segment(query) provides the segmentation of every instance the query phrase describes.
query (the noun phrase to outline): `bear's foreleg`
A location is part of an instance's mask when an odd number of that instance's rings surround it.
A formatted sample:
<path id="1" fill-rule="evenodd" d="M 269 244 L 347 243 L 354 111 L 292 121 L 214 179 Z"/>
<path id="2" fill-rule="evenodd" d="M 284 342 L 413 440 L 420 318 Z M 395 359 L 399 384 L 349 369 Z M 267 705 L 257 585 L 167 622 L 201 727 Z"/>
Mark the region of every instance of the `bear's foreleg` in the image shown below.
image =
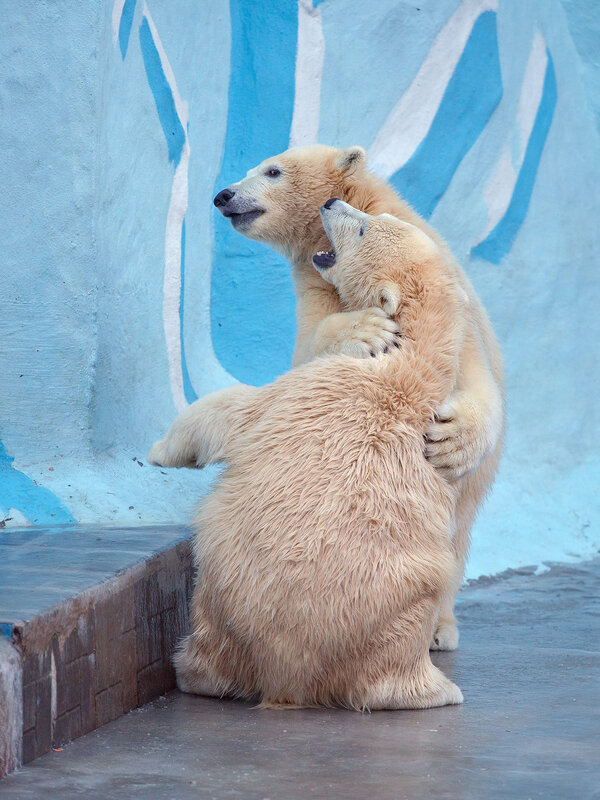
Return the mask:
<path id="1" fill-rule="evenodd" d="M 484 460 L 493 455 L 501 442 L 504 424 L 504 403 L 502 391 L 488 364 L 482 349 L 471 331 L 464 340 L 457 389 L 437 411 L 435 421 L 431 423 L 427 432 L 426 457 L 447 480 L 454 482 L 476 470 Z"/>
<path id="2" fill-rule="evenodd" d="M 236 385 L 210 394 L 193 403 L 179 415 L 171 426 L 165 438 L 155 443 L 150 450 L 147 457 L 149 463 L 157 466 L 201 468 L 209 464 L 227 460 L 229 444 L 235 436 L 243 422 L 247 405 L 259 390 L 255 387 Z"/>

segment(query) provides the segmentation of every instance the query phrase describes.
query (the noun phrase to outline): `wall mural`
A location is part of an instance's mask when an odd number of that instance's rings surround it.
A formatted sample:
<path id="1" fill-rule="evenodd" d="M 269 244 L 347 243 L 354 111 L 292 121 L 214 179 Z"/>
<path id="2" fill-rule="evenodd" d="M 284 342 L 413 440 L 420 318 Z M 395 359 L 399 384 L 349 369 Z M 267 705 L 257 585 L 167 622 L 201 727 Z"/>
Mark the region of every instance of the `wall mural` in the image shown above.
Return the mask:
<path id="1" fill-rule="evenodd" d="M 74 523 L 75 519 L 62 501 L 46 487 L 38 485 L 35 481 L 23 472 L 13 467 L 14 457 L 9 456 L 2 442 L 0 442 L 0 471 L 1 503 L 11 516 L 5 517 L 2 522 L 27 522 L 33 520 L 40 525 L 56 525 Z"/>
<path id="2" fill-rule="evenodd" d="M 486 128 L 503 95 L 497 28 L 497 0 L 463 0 L 441 29 L 408 89 L 394 106 L 368 150 L 373 171 L 387 179 L 427 219 L 443 197 L 463 159 Z M 299 0 L 298 4 L 252 4 L 239 0 L 231 0 L 231 58 L 227 130 L 220 173 L 215 185 L 215 193 L 271 154 L 318 140 L 321 73 L 326 42 L 322 29 L 322 11 L 327 1 Z M 230 226 L 217 223 L 211 279 L 211 329 L 214 352 L 225 370 L 235 379 L 257 385 L 270 381 L 290 367 L 294 336 L 294 296 L 288 272 L 278 254 L 237 234 Z M 185 248 L 185 215 L 188 199 L 188 164 L 190 156 L 187 104 L 179 95 L 176 81 L 146 3 L 138 33 L 146 71 L 166 141 L 168 158 L 175 170 L 166 227 L 163 319 L 174 403 L 179 410 L 197 398 L 186 363 L 184 326 Z M 524 220 L 556 104 L 556 82 L 552 59 L 540 33 L 535 34 L 523 80 L 515 129 L 509 133 L 490 178 L 482 190 L 488 210 L 487 225 L 471 254 L 497 264 L 509 251 Z M 115 35 L 123 60 L 127 53 L 136 0 L 115 0 L 113 22 Z M 274 338 L 286 346 L 273 352 L 263 345 Z M 240 316 L 247 323 L 241 332 L 238 328 Z"/>
<path id="3" fill-rule="evenodd" d="M 526 217 L 557 103 L 557 82 L 553 57 L 541 31 L 533 28 L 527 46 L 530 52 L 519 74 L 502 61 L 502 27 L 498 25 L 498 0 L 447 0 L 426 16 L 433 27 L 415 50 L 419 59 L 407 71 L 407 83 L 395 94 L 392 83 L 379 95 L 386 108 L 370 137 L 354 137 L 348 125 L 339 125 L 337 144 L 361 144 L 367 148 L 372 169 L 391 183 L 426 219 L 444 209 L 451 187 L 479 142 L 489 142 L 473 200 L 486 210 L 479 230 L 467 244 L 472 258 L 497 266 L 511 251 Z M 190 104 L 199 100 L 181 95 L 178 84 L 189 86 L 180 64 L 176 76 L 159 29 L 162 24 L 172 49 L 178 37 L 166 26 L 165 7 L 156 4 L 158 24 L 154 23 L 151 0 L 115 0 L 111 3 L 112 49 L 108 54 L 111 69 L 132 70 L 132 53 L 143 66 L 144 85 L 134 87 L 153 101 L 141 137 L 160 131 L 164 142 L 164 163 L 171 180 L 164 224 L 164 262 L 162 272 L 162 319 L 171 397 L 176 410 L 181 410 L 214 384 L 214 375 L 223 384 L 237 380 L 258 385 L 270 381 L 290 367 L 295 330 L 293 289 L 285 260 L 265 246 L 243 238 L 218 216 L 213 217 L 214 241 L 206 274 L 193 263 L 186 264 L 186 219 L 192 186 L 189 180 L 191 159 L 201 158 L 206 130 L 190 128 Z M 340 91 L 325 70 L 338 45 L 334 32 L 345 24 L 333 0 L 300 0 L 296 3 L 254 3 L 247 0 L 230 0 L 228 5 L 230 32 L 229 82 L 227 98 L 218 98 L 227 113 L 221 161 L 213 186 L 214 194 L 266 157 L 296 145 L 333 141 L 329 119 L 320 107 L 325 89 Z M 40 485 L 13 464 L 13 455 L 0 443 L 1 507 L 16 519 L 38 524 L 71 523 L 88 509 L 85 491 L 69 511 L 70 495 Z M 209 345 L 202 349 L 204 383 L 200 383 L 198 365 L 186 360 L 186 342 L 194 344 L 198 317 L 186 326 L 185 309 L 194 310 L 195 294 L 185 287 L 192 283 L 197 293 L 200 280 L 205 282 L 210 329 Z M 387 24 L 389 12 L 382 5 L 380 16 L 401 52 L 404 21 Z"/>

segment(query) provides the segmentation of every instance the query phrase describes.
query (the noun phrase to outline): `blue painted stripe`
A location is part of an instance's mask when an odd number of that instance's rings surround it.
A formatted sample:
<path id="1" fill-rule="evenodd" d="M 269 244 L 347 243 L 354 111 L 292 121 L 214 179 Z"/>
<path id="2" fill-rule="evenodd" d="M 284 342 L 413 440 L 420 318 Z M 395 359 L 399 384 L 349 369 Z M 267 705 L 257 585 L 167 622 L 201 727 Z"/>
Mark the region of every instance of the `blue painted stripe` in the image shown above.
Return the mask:
<path id="1" fill-rule="evenodd" d="M 147 19 L 144 17 L 140 26 L 139 34 L 141 49 L 148 81 L 153 94 L 160 121 L 167 143 L 170 160 L 176 168 L 179 163 L 185 140 L 185 133 L 177 112 L 172 92 L 164 73 L 158 51 L 155 45 Z"/>
<path id="2" fill-rule="evenodd" d="M 7 638 L 11 639 L 14 627 L 14 623 L 10 623 L 0 622 L 0 635 Z"/>
<path id="3" fill-rule="evenodd" d="M 43 525 L 74 523 L 75 519 L 59 498 L 54 495 L 49 489 L 38 485 L 26 475 L 13 467 L 14 458 L 8 455 L 2 442 L 0 440 L 0 504 L 4 509 L 14 508 L 20 511 L 31 523 Z"/>
<path id="4" fill-rule="evenodd" d="M 546 70 L 542 95 L 531 134 L 527 146 L 523 162 L 514 188 L 510 203 L 503 217 L 485 239 L 471 250 L 471 255 L 485 259 L 496 265 L 510 250 L 527 213 L 544 147 L 551 125 L 557 101 L 557 92 L 556 77 L 552 58 L 549 50 L 547 50 L 548 61 Z"/>
<path id="5" fill-rule="evenodd" d="M 136 4 L 136 0 L 125 0 L 120 21 L 118 34 L 119 44 L 122 58 L 124 60 L 127 52 Z"/>
<path id="6" fill-rule="evenodd" d="M 476 21 L 429 130 L 427 134 L 406 164 L 392 176 L 391 182 L 408 202 L 425 218 L 429 218 L 449 185 L 456 170 L 483 130 L 502 97 L 503 91 L 500 67 L 497 34 L 497 21 L 495 12 L 489 11 L 480 15 Z"/>
<path id="7" fill-rule="evenodd" d="M 295 301 L 289 266 L 283 258 L 263 244 L 250 241 L 234 231 L 229 223 L 215 213 L 215 242 L 211 280 L 211 332 L 214 350 L 224 368 L 241 381 L 257 385 L 270 381 L 290 367 L 295 333 Z M 222 165 L 215 187 L 215 192 L 242 178 L 247 171 L 265 158 L 287 149 L 293 113 L 297 35 L 297 3 L 250 3 L 245 0 L 231 0 L 230 7 L 232 36 L 228 120 Z"/>
<path id="8" fill-rule="evenodd" d="M 181 363 L 183 386 L 184 394 L 186 401 L 190 404 L 197 400 L 198 396 L 192 386 L 187 366 L 185 353 L 184 334 L 184 299 L 185 259 L 186 226 L 184 218 L 182 225 L 181 238 L 181 255 L 180 278 L 180 303 L 179 307 Z"/>

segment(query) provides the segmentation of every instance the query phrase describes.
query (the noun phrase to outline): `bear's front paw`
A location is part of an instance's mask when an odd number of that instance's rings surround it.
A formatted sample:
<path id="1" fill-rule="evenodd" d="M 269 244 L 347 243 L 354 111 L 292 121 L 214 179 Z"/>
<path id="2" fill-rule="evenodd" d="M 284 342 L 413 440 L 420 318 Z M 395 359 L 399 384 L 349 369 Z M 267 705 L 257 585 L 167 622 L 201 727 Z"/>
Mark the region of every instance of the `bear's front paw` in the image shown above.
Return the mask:
<path id="1" fill-rule="evenodd" d="M 388 353 L 391 348 L 400 346 L 401 333 L 396 322 L 388 317 L 382 309 L 375 307 L 362 311 L 343 314 L 345 325 L 338 332 L 330 351 L 358 358 L 369 358 Z"/>
<path id="2" fill-rule="evenodd" d="M 494 419 L 472 403 L 456 397 L 438 410 L 434 421 L 430 424 L 425 437 L 425 456 L 444 478 L 451 482 L 456 481 L 472 472 L 492 450 L 497 437 L 494 428 Z"/>
<path id="3" fill-rule="evenodd" d="M 157 441 L 150 449 L 146 459 L 148 463 L 155 466 L 180 468 L 181 467 L 189 467 L 202 468 L 203 465 L 197 463 L 195 459 L 189 457 L 183 453 L 183 451 L 175 447 L 172 439 L 167 438 Z"/>
<path id="4" fill-rule="evenodd" d="M 172 466 L 169 458 L 165 440 L 159 440 L 153 444 L 148 453 L 146 459 L 148 463 L 155 466 L 168 467 Z"/>
<path id="5" fill-rule="evenodd" d="M 468 435 L 468 431 L 455 419 L 437 420 L 431 425 L 425 438 L 425 455 L 428 460 L 447 481 L 454 482 L 467 475 L 477 467 L 481 460 L 481 454 L 477 445 Z"/>

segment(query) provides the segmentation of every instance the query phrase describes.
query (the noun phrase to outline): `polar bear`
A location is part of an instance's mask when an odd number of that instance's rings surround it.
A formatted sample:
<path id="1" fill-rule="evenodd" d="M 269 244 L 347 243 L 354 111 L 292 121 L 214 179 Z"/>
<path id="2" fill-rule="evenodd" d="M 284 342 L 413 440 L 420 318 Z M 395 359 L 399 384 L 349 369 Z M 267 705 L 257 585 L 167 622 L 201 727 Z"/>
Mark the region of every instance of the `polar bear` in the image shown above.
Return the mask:
<path id="1" fill-rule="evenodd" d="M 462 581 L 474 517 L 492 483 L 500 457 L 505 417 L 501 353 L 488 318 L 465 273 L 452 257 L 441 237 L 386 184 L 368 171 L 365 152 L 359 145 L 343 149 L 319 145 L 296 148 L 271 158 L 249 171 L 245 178 L 218 193 L 213 203 L 241 234 L 272 245 L 291 261 L 297 300 L 297 338 L 293 362 L 296 366 L 324 353 L 342 353 L 367 358 L 390 347 L 385 319 L 368 309 L 352 311 L 345 310 L 335 286 L 326 283 L 312 267 L 311 255 L 327 247 L 318 208 L 333 195 L 370 214 L 389 213 L 420 228 L 436 242 L 452 266 L 454 278 L 469 299 L 469 323 L 461 349 L 459 380 L 442 404 L 426 434 L 425 455 L 444 477 L 458 485 L 454 546 L 457 564 L 451 588 L 442 603 L 431 649 L 452 650 L 457 647 L 459 635 L 453 611 L 455 597 Z"/>
<path id="2" fill-rule="evenodd" d="M 164 440 L 155 443 L 147 457 L 151 463 L 168 467 L 199 466 L 223 460 L 228 467 L 196 518 L 195 556 L 198 573 L 191 608 L 191 631 L 175 658 L 179 688 L 185 691 L 209 695 L 260 696 L 263 706 L 339 705 L 353 709 L 423 708 L 463 702 L 461 691 L 430 662 L 429 647 L 441 599 L 451 586 L 455 565 L 452 536 L 456 489 L 423 456 L 423 435 L 436 409 L 456 386 L 466 318 L 466 296 L 456 281 L 454 265 L 445 252 L 420 228 L 389 215 L 370 216 L 337 199 L 330 199 L 320 211 L 333 250 L 313 255 L 314 270 L 334 289 L 350 313 L 367 308 L 382 321 L 391 352 L 366 359 L 325 353 L 264 387 L 233 386 L 197 401 L 176 419 Z"/>

